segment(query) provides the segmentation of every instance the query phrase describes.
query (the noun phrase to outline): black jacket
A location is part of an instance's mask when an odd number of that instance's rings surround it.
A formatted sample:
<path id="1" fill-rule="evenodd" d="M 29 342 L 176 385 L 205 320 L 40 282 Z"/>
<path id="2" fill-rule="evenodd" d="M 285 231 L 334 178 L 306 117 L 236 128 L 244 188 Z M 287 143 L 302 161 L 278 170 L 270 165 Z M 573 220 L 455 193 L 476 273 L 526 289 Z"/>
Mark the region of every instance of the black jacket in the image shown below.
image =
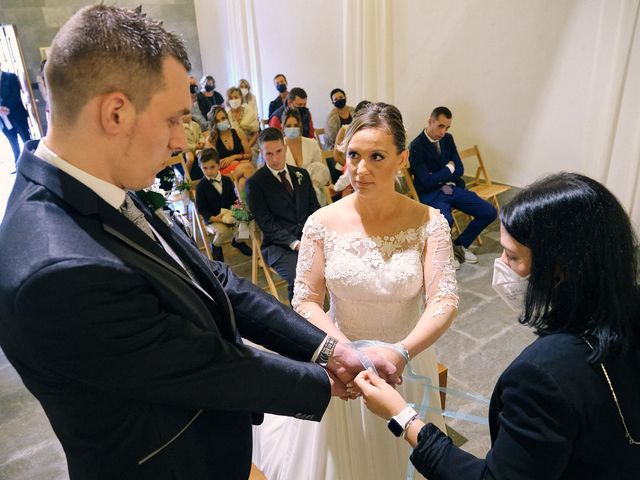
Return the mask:
<path id="1" fill-rule="evenodd" d="M 83 184 L 30 153 L 37 142 L 29 142 L 18 164 L 17 177 L 0 230 L 0 345 L 28 388 L 41 403 L 66 453 L 71 480 L 151 479 L 156 480 L 247 479 L 250 467 L 252 419 L 258 422 L 263 411 L 319 421 L 329 401 L 330 389 L 326 373 L 317 365 L 306 363 L 323 339 L 325 334 L 247 281 L 236 277 L 225 264 L 205 260 L 179 229 L 168 227 L 144 206 L 140 207 L 154 229 L 162 236 L 198 279 L 196 285 L 164 249 Z M 259 351 L 241 344 L 240 335 L 299 361 Z"/>

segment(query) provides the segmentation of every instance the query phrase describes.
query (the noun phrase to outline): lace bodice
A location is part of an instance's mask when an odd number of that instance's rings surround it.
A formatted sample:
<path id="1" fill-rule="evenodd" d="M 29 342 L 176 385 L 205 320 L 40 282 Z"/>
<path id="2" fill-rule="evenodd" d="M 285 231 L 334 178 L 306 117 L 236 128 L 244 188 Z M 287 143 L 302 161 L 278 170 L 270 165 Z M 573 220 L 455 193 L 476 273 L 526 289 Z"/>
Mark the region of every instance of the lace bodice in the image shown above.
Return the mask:
<path id="1" fill-rule="evenodd" d="M 401 340 L 412 330 L 423 313 L 429 318 L 449 314 L 457 308 L 458 301 L 449 227 L 443 216 L 437 212 L 420 227 L 404 230 L 392 236 L 372 237 L 361 231 L 338 232 L 318 219 L 317 214 L 310 217 L 305 225 L 299 253 L 294 296 L 292 303 L 295 310 L 310 320 L 314 314 L 309 305 L 315 304 L 322 308 L 326 288 L 330 295 L 330 317 L 350 340 L 375 339 L 392 343 Z"/>

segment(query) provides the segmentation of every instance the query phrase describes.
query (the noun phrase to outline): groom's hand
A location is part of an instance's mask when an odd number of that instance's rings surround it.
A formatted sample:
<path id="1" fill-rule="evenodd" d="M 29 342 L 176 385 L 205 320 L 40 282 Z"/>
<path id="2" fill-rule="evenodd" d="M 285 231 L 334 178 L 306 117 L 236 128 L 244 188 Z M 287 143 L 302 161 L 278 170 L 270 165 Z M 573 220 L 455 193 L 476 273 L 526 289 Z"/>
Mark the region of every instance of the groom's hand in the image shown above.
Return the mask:
<path id="1" fill-rule="evenodd" d="M 350 383 L 360 371 L 365 370 L 361 362 L 355 349 L 339 342 L 336 346 L 334 351 L 327 364 L 327 369 L 345 384 Z M 384 358 L 371 349 L 367 349 L 365 353 L 375 367 L 381 377 L 385 379 L 389 384 L 395 385 L 401 382 L 400 377 L 395 366 L 389 361 Z"/>

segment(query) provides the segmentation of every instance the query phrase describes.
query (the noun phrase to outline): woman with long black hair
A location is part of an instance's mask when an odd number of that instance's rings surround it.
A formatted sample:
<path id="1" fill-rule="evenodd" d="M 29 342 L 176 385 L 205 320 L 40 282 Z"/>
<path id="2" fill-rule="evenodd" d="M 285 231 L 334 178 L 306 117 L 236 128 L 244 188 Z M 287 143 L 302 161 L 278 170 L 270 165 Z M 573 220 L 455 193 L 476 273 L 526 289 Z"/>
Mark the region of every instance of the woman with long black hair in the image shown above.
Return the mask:
<path id="1" fill-rule="evenodd" d="M 411 459 L 418 470 L 431 480 L 450 479 L 636 479 L 640 474 L 640 339 L 639 329 L 637 243 L 628 217 L 615 197 L 600 183 L 579 174 L 561 173 L 541 179 L 519 193 L 501 212 L 501 243 L 505 252 L 495 262 L 493 286 L 512 308 L 521 310 L 519 321 L 535 329 L 540 337 L 519 355 L 500 377 L 493 393 L 489 414 L 492 447 L 484 460 L 458 449 L 434 424 L 425 424 L 411 413 L 401 396 L 372 373 L 364 372 L 355 380 L 369 409 L 383 418 L 414 447 Z"/>

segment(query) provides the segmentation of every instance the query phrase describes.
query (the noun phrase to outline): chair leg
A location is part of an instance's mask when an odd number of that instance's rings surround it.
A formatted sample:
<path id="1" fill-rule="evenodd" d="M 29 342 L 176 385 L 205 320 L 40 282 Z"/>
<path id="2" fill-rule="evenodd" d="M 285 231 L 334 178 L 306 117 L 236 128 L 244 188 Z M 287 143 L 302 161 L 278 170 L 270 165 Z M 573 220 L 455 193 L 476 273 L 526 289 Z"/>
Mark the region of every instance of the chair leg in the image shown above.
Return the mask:
<path id="1" fill-rule="evenodd" d="M 439 385 L 442 389 L 447 387 L 448 372 L 448 368 L 444 365 L 438 362 L 438 371 Z M 442 410 L 445 410 L 446 400 L 446 392 L 440 392 L 441 406 Z"/>

